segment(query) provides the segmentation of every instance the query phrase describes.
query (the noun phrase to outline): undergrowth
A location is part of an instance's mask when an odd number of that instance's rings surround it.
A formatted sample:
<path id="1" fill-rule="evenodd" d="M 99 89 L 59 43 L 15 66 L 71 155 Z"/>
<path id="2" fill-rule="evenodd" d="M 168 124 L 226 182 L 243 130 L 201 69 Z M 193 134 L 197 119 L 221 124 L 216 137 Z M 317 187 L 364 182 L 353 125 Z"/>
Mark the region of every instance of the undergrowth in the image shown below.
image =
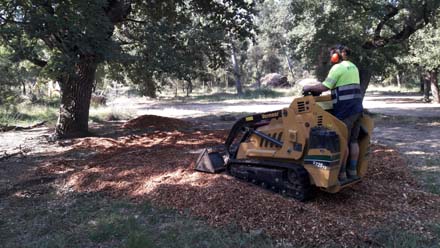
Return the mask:
<path id="1" fill-rule="evenodd" d="M 92 107 L 90 110 L 90 115 L 89 119 L 96 122 L 108 121 L 127 120 L 133 118 L 137 114 L 133 111 L 122 107 L 116 108 L 118 107 L 99 106 L 97 107 Z"/>
<path id="2" fill-rule="evenodd" d="M 13 105 L 0 105 L 0 126 L 26 126 L 45 121 L 50 126 L 54 126 L 57 121 L 59 113 L 59 101 L 55 100 L 43 101 L 45 100 L 41 100 L 32 103 L 30 102 L 24 102 Z M 124 120 L 129 119 L 135 116 L 134 112 L 122 107 L 117 108 L 103 105 L 91 106 L 89 114 L 90 120 L 96 122 L 107 121 Z"/>
<path id="3" fill-rule="evenodd" d="M 29 125 L 39 122 L 45 121 L 51 124 L 55 124 L 57 119 L 58 113 L 58 108 L 48 105 L 22 103 L 17 105 L 11 106 L 0 106 L 0 125 L 6 126 Z"/>

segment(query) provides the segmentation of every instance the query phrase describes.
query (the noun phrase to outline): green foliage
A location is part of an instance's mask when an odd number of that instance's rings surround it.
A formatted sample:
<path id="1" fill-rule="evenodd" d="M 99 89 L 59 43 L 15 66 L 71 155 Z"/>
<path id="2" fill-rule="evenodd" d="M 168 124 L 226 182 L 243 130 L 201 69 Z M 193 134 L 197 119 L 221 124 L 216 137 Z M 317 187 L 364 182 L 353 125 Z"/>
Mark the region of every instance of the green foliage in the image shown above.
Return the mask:
<path id="1" fill-rule="evenodd" d="M 0 104 L 10 105 L 19 103 L 21 99 L 20 94 L 20 86 L 25 86 L 34 78 L 39 74 L 39 70 L 29 62 L 15 63 L 11 51 L 2 46 L 0 42 Z"/>
<path id="2" fill-rule="evenodd" d="M 300 0 L 302 1 L 291 1 L 291 16 L 286 22 L 295 27 L 288 33 L 289 47 L 297 57 L 303 59 L 309 68 L 317 68 L 317 74 L 322 80 L 330 66 L 328 62 L 328 48 L 336 44 L 341 43 L 349 46 L 354 51 L 352 59 L 359 67 L 373 71 L 375 75 L 382 75 L 388 67 L 397 63 L 395 57 L 406 52 L 405 46 L 409 37 L 415 30 L 423 28 L 427 23 L 434 20 L 434 15 L 439 8 L 440 3 L 434 0 L 425 1 L 421 5 L 419 1 L 358 1 L 354 0 L 320 1 Z"/>
<path id="3" fill-rule="evenodd" d="M 428 71 L 434 70 L 440 68 L 440 31 L 437 26 L 440 25 L 440 22 L 434 24 L 430 24 L 425 28 L 417 31 L 414 36 L 411 37 L 410 42 L 410 54 L 407 58 L 409 62 L 413 64 L 417 64 L 421 66 Z"/>
<path id="4" fill-rule="evenodd" d="M 292 56 L 288 48 L 288 38 L 287 34 L 294 28 L 289 21 L 292 15 L 289 9 L 290 1 L 280 1 L 268 0 L 258 5 L 259 12 L 255 22 L 259 31 L 254 43 L 248 48 L 248 59 L 246 62 L 246 67 L 248 75 L 253 79 L 252 83 L 257 82 L 257 84 L 263 75 L 270 73 L 277 73 L 291 77 L 290 80 L 293 81 L 302 77 L 302 70 L 302 66 L 296 58 Z M 288 61 L 297 63 L 293 66 L 301 73 L 296 73 L 293 75 L 289 75 Z"/>
<path id="5" fill-rule="evenodd" d="M 151 78 L 152 74 L 157 72 L 174 74 L 176 78 L 184 78 L 207 65 L 215 67 L 224 62 L 225 54 L 223 45 L 228 36 L 247 37 L 252 35 L 253 25 L 252 16 L 256 2 L 243 0 L 237 1 L 167 1 L 153 2 L 135 1 L 131 2 L 99 0 L 100 1 L 65 1 L 55 3 L 36 1 L 22 2 L 2 0 L 0 5 L 5 11 L 1 13 L 1 22 L 0 29 L 4 43 L 14 49 L 16 60 L 26 59 L 44 67 L 44 72 L 54 79 L 70 74 L 74 74 L 75 64 L 86 57 L 90 57 L 94 62 L 110 61 L 122 65 L 131 79 L 136 82 Z"/>

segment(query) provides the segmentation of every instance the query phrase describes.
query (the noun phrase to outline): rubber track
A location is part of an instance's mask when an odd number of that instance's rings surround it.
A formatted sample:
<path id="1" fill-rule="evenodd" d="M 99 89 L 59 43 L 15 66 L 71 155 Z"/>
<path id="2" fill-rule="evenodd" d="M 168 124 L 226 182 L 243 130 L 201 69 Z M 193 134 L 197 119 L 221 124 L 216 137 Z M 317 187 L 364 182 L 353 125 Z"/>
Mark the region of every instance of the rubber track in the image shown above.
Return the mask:
<path id="1" fill-rule="evenodd" d="M 289 180 L 286 183 L 286 187 L 293 187 L 293 189 L 289 191 L 288 192 L 288 196 L 290 196 L 301 201 L 305 201 L 310 199 L 313 198 L 314 194 L 314 189 L 312 185 L 310 183 L 309 174 L 305 168 L 301 166 L 297 165 L 292 165 L 291 169 L 290 170 L 294 172 L 298 177 L 299 180 L 296 183 Z M 297 183 L 297 188 L 296 186 Z"/>
<path id="2" fill-rule="evenodd" d="M 283 195 L 294 198 L 301 201 L 305 201 L 313 198 L 314 194 L 314 189 L 310 183 L 309 175 L 307 171 L 301 166 L 297 165 L 292 165 L 290 170 L 297 174 L 299 179 L 297 182 L 289 182 L 287 175 L 287 169 L 283 168 L 275 168 L 283 172 L 284 176 L 282 182 L 269 181 L 253 180 L 247 177 L 240 176 L 239 173 L 236 173 L 237 170 L 246 171 L 252 170 L 252 168 L 267 168 L 274 169 L 274 167 L 258 166 L 247 166 L 243 169 L 243 164 L 238 164 L 230 163 L 228 166 L 228 172 L 233 176 L 244 181 L 252 183 L 261 187 Z"/>

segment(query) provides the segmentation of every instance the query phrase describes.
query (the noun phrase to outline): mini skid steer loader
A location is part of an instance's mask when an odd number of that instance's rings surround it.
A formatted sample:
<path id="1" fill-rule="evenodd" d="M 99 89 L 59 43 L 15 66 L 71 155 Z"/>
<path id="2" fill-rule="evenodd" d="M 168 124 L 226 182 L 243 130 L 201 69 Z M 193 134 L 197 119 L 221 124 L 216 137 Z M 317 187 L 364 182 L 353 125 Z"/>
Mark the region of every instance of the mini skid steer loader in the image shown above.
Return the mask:
<path id="1" fill-rule="evenodd" d="M 230 175 L 293 198 L 303 201 L 311 198 L 316 188 L 332 193 L 338 192 L 342 189 L 360 181 L 366 174 L 368 163 L 368 153 L 371 135 L 373 128 L 373 121 L 368 115 L 364 114 L 361 120 L 361 129 L 359 137 L 360 152 L 357 169 L 358 178 L 340 182 L 338 177 L 343 161 L 343 154 L 347 153 L 348 132 L 344 123 L 332 115 L 332 103 L 330 95 L 318 96 L 307 95 L 293 100 L 289 107 L 275 111 L 243 117 L 234 124 L 225 142 L 224 146 L 204 149 L 198 158 L 195 169 L 202 172 L 217 173 L 226 170 Z"/>

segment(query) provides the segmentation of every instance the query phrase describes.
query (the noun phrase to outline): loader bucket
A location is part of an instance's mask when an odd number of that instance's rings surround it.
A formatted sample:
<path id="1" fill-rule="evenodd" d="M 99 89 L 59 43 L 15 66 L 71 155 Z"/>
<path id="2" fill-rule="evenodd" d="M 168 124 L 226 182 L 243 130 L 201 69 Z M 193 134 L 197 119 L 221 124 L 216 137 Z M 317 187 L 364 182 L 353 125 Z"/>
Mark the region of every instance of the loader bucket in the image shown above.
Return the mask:
<path id="1" fill-rule="evenodd" d="M 203 172 L 212 173 L 219 173 L 225 170 L 225 163 L 223 159 L 223 157 L 220 152 L 210 151 L 206 148 L 201 152 L 196 162 L 195 170 Z"/>

